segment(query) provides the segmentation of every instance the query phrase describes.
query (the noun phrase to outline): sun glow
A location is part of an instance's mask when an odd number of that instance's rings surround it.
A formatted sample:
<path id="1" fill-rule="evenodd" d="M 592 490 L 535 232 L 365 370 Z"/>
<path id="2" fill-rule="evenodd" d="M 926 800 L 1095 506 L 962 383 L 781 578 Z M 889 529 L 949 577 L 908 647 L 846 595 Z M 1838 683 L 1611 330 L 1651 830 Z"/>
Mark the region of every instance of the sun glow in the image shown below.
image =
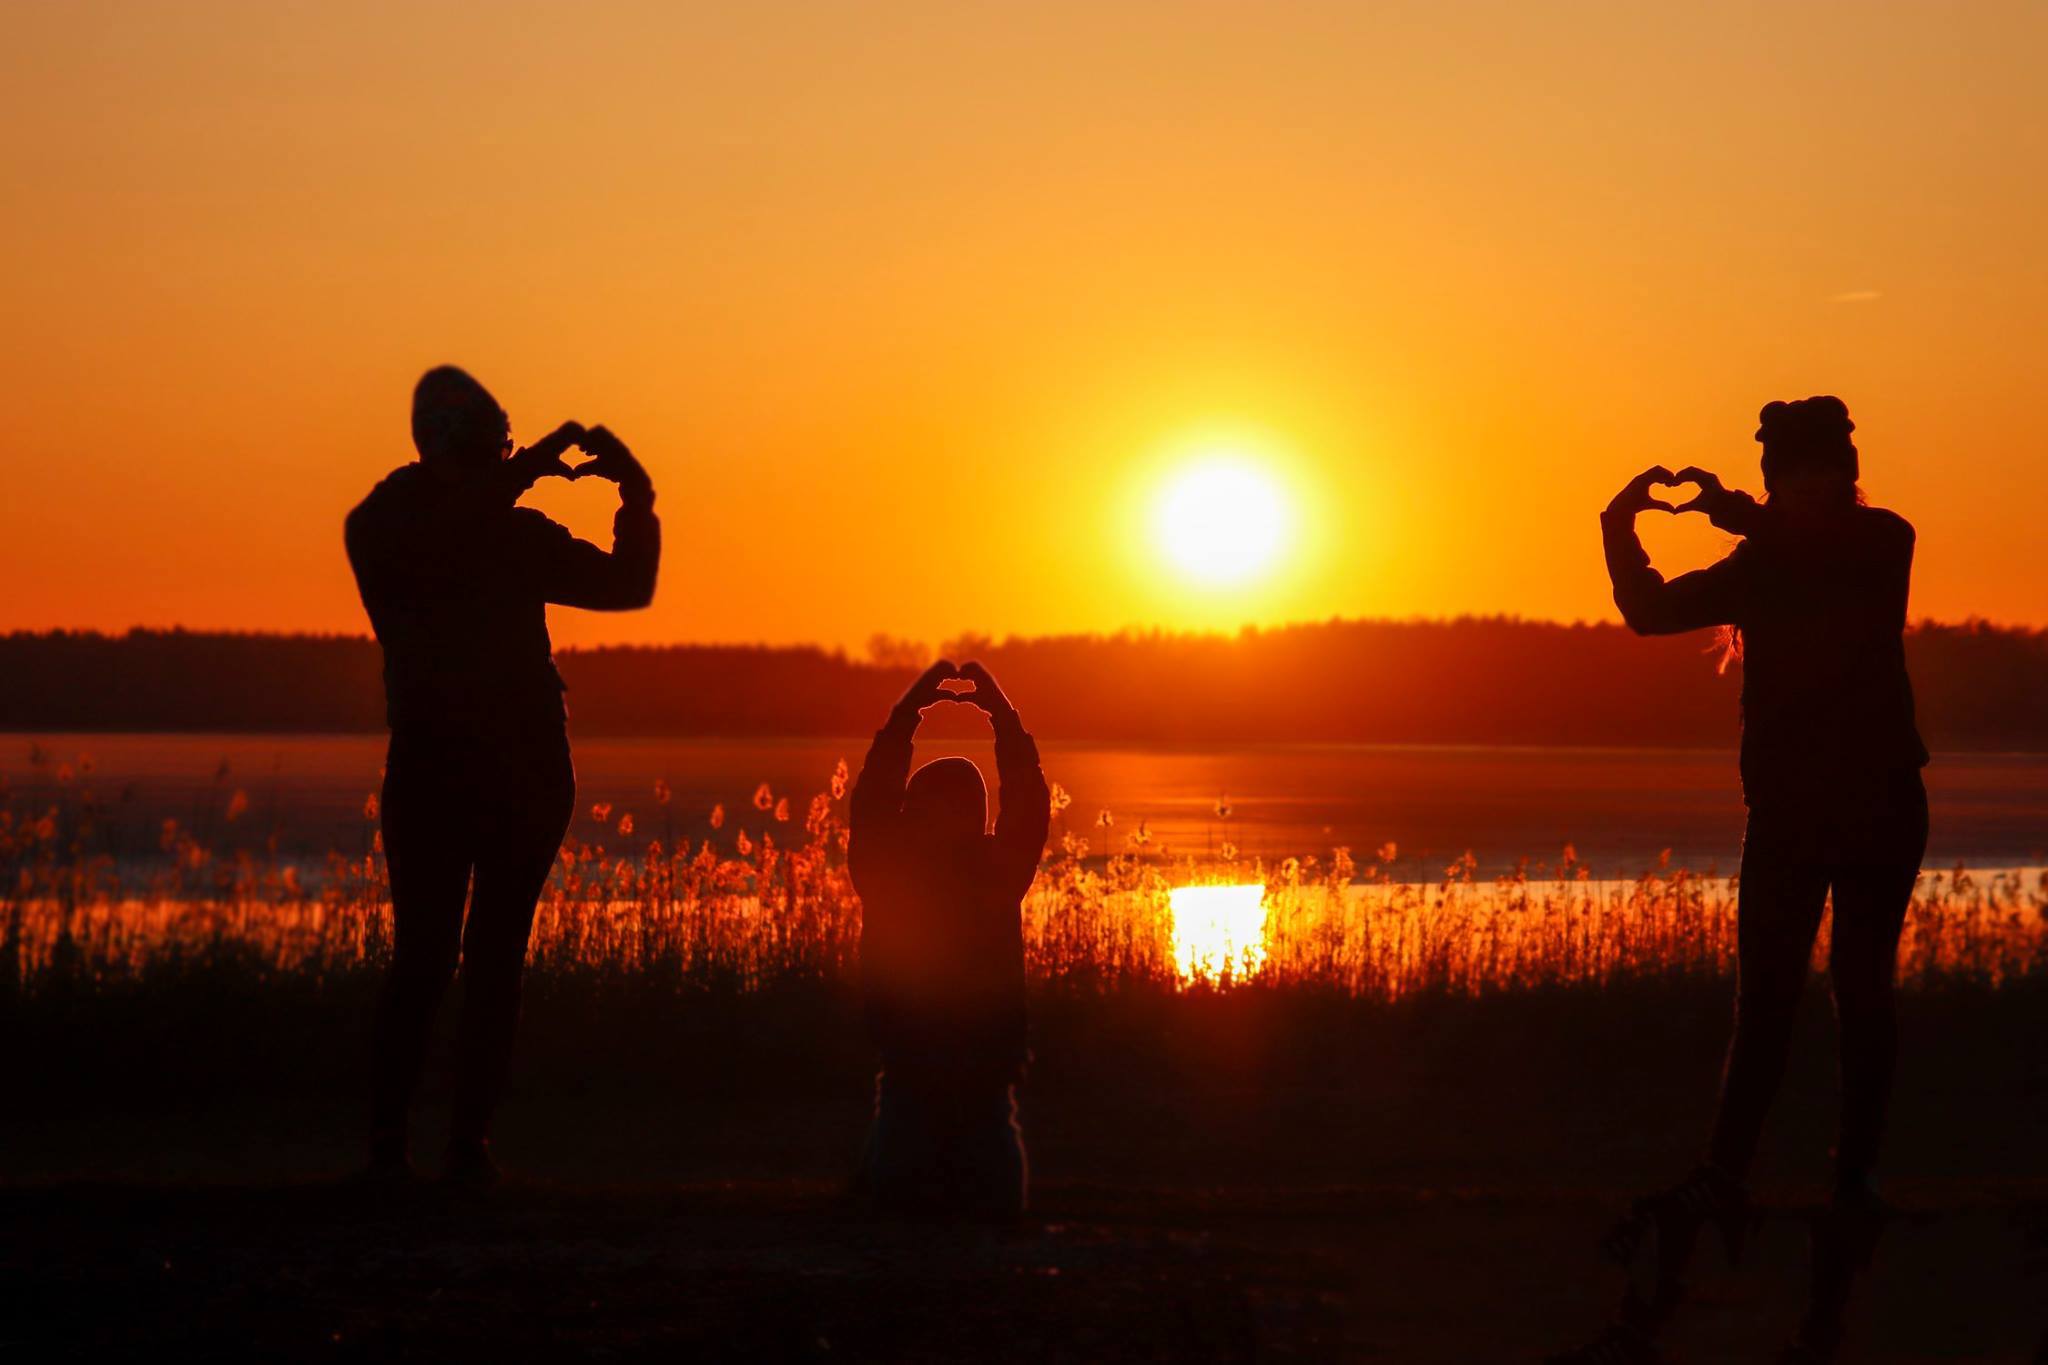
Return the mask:
<path id="1" fill-rule="evenodd" d="M 1240 584 L 1268 568 L 1282 547 L 1292 519 L 1278 483 L 1253 460 L 1234 453 L 1218 453 L 1185 466 L 1173 477 L 1157 503 L 1155 527 L 1159 545 L 1178 570 L 1197 581 L 1218 585 Z"/>
<path id="2" fill-rule="evenodd" d="M 1170 890 L 1171 944 L 1177 974 L 1182 982 L 1211 981 L 1227 976 L 1238 981 L 1256 974 L 1265 961 L 1265 886 L 1258 884 L 1181 887 Z"/>

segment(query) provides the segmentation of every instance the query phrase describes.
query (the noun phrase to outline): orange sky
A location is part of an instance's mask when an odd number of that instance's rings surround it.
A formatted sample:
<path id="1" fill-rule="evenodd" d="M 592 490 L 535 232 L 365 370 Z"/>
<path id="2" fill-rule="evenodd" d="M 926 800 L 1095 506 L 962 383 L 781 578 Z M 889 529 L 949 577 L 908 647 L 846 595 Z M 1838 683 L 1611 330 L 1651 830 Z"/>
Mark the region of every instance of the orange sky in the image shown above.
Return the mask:
<path id="1" fill-rule="evenodd" d="M 656 606 L 631 617 L 555 612 L 557 640 L 864 640 L 875 630 L 913 637 L 1466 612 L 1611 617 L 1593 514 L 1637 467 L 1702 461 L 1755 488 L 1754 410 L 1768 398 L 1839 392 L 1859 421 L 1867 491 L 1920 526 L 1914 613 L 2048 624 L 2040 523 L 2048 485 L 2037 407 L 2048 348 L 2048 9 L 2038 4 L 1245 3 L 260 4 L 16 4 L 0 20 L 5 462 L 0 628 L 154 625 L 365 630 L 339 543 L 344 510 L 409 451 L 407 389 L 428 363 L 461 362 L 495 388 L 528 439 L 564 417 L 611 423 L 655 471 L 669 544 Z M 1294 497 L 1301 521 L 1277 572 L 1245 589 L 1202 588 L 1173 573 L 1149 538 L 1146 512 L 1174 458 L 1217 431 L 1252 443 Z M 608 487 L 556 486 L 538 500 L 587 534 L 608 525 Z M 1717 552 L 1708 527 L 1655 525 L 1651 548 L 1674 567 Z"/>

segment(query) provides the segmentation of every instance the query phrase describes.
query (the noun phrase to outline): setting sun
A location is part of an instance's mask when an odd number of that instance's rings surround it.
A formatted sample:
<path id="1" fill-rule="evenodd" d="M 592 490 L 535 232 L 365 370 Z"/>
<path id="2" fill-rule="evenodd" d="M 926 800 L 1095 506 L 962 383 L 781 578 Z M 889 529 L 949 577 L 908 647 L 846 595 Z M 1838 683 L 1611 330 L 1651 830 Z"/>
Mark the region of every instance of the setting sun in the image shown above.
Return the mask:
<path id="1" fill-rule="evenodd" d="M 1231 453 L 1206 456 L 1180 470 L 1166 487 L 1156 507 L 1156 530 L 1159 544 L 1173 564 L 1187 576 L 1206 583 L 1224 585 L 1241 583 L 1265 571 L 1277 556 L 1290 523 L 1289 508 L 1277 482 L 1244 456 Z"/>
<path id="2" fill-rule="evenodd" d="M 1223 978 L 1245 978 L 1256 974 L 1265 962 L 1266 888 L 1260 883 L 1190 886 L 1172 889 L 1169 894 L 1172 951 L 1178 976 L 1185 983 Z"/>

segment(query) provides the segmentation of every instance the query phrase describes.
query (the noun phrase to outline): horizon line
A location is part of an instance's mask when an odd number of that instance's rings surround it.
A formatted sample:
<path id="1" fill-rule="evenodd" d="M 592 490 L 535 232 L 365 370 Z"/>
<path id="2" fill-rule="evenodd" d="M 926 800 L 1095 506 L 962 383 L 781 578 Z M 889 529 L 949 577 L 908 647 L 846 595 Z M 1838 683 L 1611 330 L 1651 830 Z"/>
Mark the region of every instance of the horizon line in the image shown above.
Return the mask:
<path id="1" fill-rule="evenodd" d="M 554 653 L 582 653 L 609 650 L 656 650 L 685 648 L 812 651 L 876 664 L 874 644 L 924 649 L 929 657 L 953 651 L 952 646 L 971 641 L 980 649 L 1059 641 L 1117 642 L 1136 639 L 1233 640 L 1311 629 L 1356 626 L 1419 628 L 1488 625 L 1571 630 L 1609 629 L 1625 631 L 1629 628 L 1619 620 L 1578 618 L 1570 620 L 1502 613 L 1466 612 L 1440 616 L 1334 616 L 1291 620 L 1270 624 L 1248 623 L 1235 627 L 1184 628 L 1133 624 L 1106 631 L 1047 631 L 1043 633 L 995 635 L 964 629 L 934 644 L 884 631 L 872 632 L 864 645 L 832 644 L 817 640 L 693 639 L 582 642 L 556 646 Z M 199 627 L 132 624 L 124 628 L 80 627 L 9 628 L 0 633 L 0 640 L 67 638 L 127 639 L 139 636 L 222 637 L 240 639 L 355 641 L 377 643 L 371 631 L 294 630 L 271 627 Z M 1963 630 L 2032 635 L 2048 634 L 2048 623 L 2003 622 L 1974 614 L 1954 621 L 1926 616 L 1908 619 L 1906 630 Z"/>

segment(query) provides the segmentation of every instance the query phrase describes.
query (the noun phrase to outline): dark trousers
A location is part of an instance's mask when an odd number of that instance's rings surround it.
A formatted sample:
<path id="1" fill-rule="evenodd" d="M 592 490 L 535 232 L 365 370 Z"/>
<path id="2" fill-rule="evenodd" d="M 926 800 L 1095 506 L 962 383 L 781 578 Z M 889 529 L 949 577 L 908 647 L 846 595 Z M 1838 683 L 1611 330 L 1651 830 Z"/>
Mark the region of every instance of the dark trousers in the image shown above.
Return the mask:
<path id="1" fill-rule="evenodd" d="M 885 1074 L 877 1078 L 876 1106 L 858 1181 L 870 1205 L 880 1212 L 1000 1223 L 1014 1222 L 1024 1210 L 1028 1179 L 1026 1155 L 1015 1111 L 1014 1088 L 1006 1084 L 906 1084 Z"/>
<path id="2" fill-rule="evenodd" d="M 1899 773 L 1845 800 L 1753 805 L 1745 838 L 1738 898 L 1738 1000 L 1709 1156 L 1718 1166 L 1741 1179 L 1753 1161 L 1764 1121 L 1787 1067 L 1793 1024 L 1821 918 L 1831 890 L 1833 907 L 1829 968 L 1838 1023 L 1842 1105 L 1836 1155 L 1837 1181 L 1845 1188 L 1864 1184 L 1875 1161 L 1888 1105 L 1897 1050 L 1894 984 L 1898 943 L 1927 840 L 1927 803 L 1920 775 Z"/>
<path id="3" fill-rule="evenodd" d="M 574 776 L 566 736 L 559 729 L 506 743 L 393 735 L 382 792 L 382 829 L 393 904 L 394 950 L 378 999 L 373 1040 L 373 1141 L 403 1148 L 409 1112 L 442 995 L 459 968 L 462 981 L 452 1134 L 457 1142 L 483 1139 L 505 1082 L 520 1005 L 521 978 L 534 910 L 574 809 Z"/>

